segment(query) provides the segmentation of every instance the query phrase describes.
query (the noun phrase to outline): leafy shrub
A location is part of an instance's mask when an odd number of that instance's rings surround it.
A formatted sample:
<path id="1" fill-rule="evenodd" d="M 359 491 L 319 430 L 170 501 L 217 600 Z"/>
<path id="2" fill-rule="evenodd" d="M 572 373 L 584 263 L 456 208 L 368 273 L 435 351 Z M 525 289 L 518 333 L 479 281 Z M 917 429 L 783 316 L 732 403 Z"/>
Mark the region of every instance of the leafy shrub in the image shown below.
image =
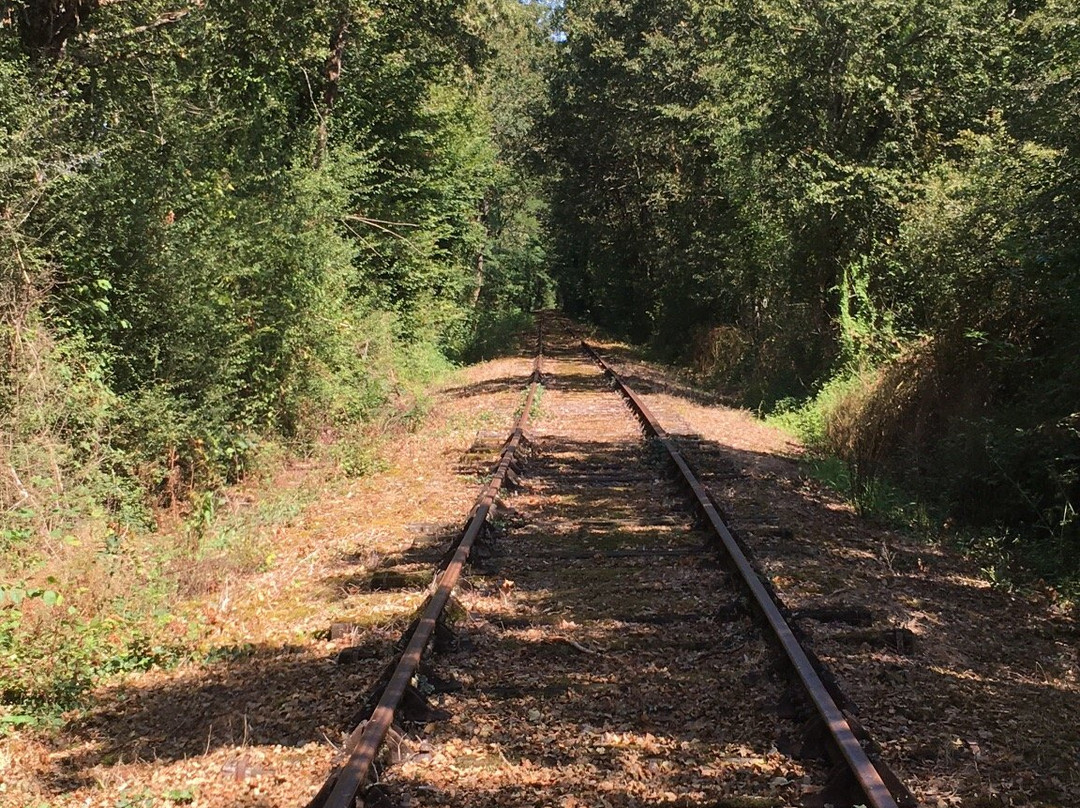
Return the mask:
<path id="1" fill-rule="evenodd" d="M 182 657 L 188 640 L 186 626 L 177 637 L 178 620 L 163 615 L 154 623 L 145 616 L 160 598 L 161 581 L 144 580 L 146 587 L 141 596 L 127 588 L 140 575 L 130 551 L 122 556 L 118 551 L 105 561 L 80 553 L 78 573 L 65 569 L 66 580 L 62 582 L 49 575 L 40 586 L 22 582 L 0 587 L 0 688 L 0 703 L 46 712 L 69 708 L 77 703 L 86 689 L 101 676 L 171 663 Z M 118 585 L 108 579 L 122 574 L 124 583 Z"/>
<path id="2" fill-rule="evenodd" d="M 464 324 L 464 328 L 455 338 L 450 347 L 451 356 L 462 362 L 475 362 L 494 358 L 516 352 L 523 347 L 523 340 L 528 339 L 528 335 L 535 334 L 532 316 L 525 312 L 514 310 L 500 310 L 496 311 L 479 311 Z"/>

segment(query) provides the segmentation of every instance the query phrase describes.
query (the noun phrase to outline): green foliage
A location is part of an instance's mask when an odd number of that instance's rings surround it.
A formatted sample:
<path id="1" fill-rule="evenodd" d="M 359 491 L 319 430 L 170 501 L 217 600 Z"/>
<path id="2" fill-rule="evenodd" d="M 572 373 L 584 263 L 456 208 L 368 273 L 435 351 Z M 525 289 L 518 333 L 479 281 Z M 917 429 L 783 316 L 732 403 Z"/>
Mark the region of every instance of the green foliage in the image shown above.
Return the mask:
<path id="1" fill-rule="evenodd" d="M 798 436 L 802 442 L 812 447 L 821 447 L 827 442 L 829 419 L 848 408 L 849 399 L 864 387 L 865 379 L 856 374 L 844 376 L 837 376 L 827 381 L 814 398 L 800 402 L 792 397 L 776 402 L 768 417 L 777 425 Z"/>
<path id="2" fill-rule="evenodd" d="M 478 215 L 496 160 L 477 73 L 483 52 L 464 3 L 279 5 L 254 15 L 247 4 L 228 3 L 195 9 L 145 33 L 145 23 L 162 9 L 151 1 L 101 7 L 81 33 L 66 44 L 68 57 L 30 74 L 55 96 L 64 126 L 46 133 L 60 150 L 75 154 L 50 193 L 31 206 L 25 227 L 53 265 L 46 304 L 49 327 L 85 340 L 89 353 L 102 358 L 107 387 L 127 405 L 123 447 L 151 466 L 151 488 L 178 472 L 185 484 L 215 484 L 243 473 L 243 458 L 260 433 L 295 434 L 312 407 L 311 391 L 327 392 L 327 374 L 362 391 L 333 413 L 361 421 L 379 405 L 381 381 L 348 352 L 368 340 L 358 324 L 383 310 L 396 313 L 395 337 L 403 344 L 438 342 L 449 327 L 463 320 L 485 234 Z M 328 34 L 341 26 L 346 15 L 341 74 L 323 75 Z M 18 83 L 6 103 L 19 106 Z M 18 72 L 14 56 L 3 67 Z"/>
<path id="3" fill-rule="evenodd" d="M 709 28 L 706 11 L 691 3 L 569 3 L 560 25 L 566 33 L 549 91 L 551 110 L 547 124 L 548 156 L 557 166 L 552 196 L 556 251 L 555 264 L 566 305 L 574 312 L 589 313 L 615 331 L 645 338 L 654 330 L 670 335 L 679 317 L 700 321 L 712 309 L 731 305 L 719 282 L 727 262 L 715 243 L 701 235 L 722 228 L 730 211 L 708 171 L 718 156 L 707 138 L 702 138 L 697 113 L 707 93 L 700 59 Z"/>
<path id="4" fill-rule="evenodd" d="M 456 352 L 456 356 L 463 362 L 476 362 L 520 351 L 524 347 L 523 342 L 531 337 L 535 340 L 535 330 L 533 317 L 525 312 L 498 310 L 495 312 L 482 314 L 471 321 Z"/>
<path id="5" fill-rule="evenodd" d="M 44 713 L 66 709 L 76 704 L 83 692 L 97 677 L 174 663 L 183 652 L 159 639 L 152 639 L 139 629 L 134 615 L 83 616 L 72 606 L 64 607 L 65 597 L 56 590 L 15 583 L 0 589 L 0 657 L 3 661 L 0 676 L 0 699 L 5 703 Z"/>
<path id="6" fill-rule="evenodd" d="M 482 220 L 488 232 L 488 246 L 483 255 L 483 269 L 478 268 L 480 288 L 476 297 L 476 319 L 482 320 L 489 316 L 552 307 L 555 302 L 555 287 L 547 266 L 550 248 L 544 226 L 548 211 L 543 185 L 544 166 L 539 162 L 539 123 L 545 114 L 543 74 L 551 58 L 552 43 L 545 27 L 534 22 L 535 11 L 527 5 L 507 3 L 491 34 L 493 49 L 485 92 L 497 157 L 490 189 L 484 200 Z"/>
<path id="7" fill-rule="evenodd" d="M 194 802 L 196 795 L 196 790 L 188 787 L 177 789 L 171 789 L 165 793 L 164 798 L 168 801 L 173 803 L 182 805 Z"/>
<path id="8" fill-rule="evenodd" d="M 552 297 L 545 273 L 537 180 L 526 169 L 528 115 L 495 117 L 510 99 L 524 112 L 535 76 L 509 69 L 525 47 L 535 65 L 549 43 L 516 2 L 338 0 L 258 6 L 230 0 L 178 9 L 159 0 L 91 4 L 72 30 L 0 26 L 0 456 L 0 581 L 25 581 L 34 609 L 4 612 L 2 701 L 69 704 L 96 676 L 169 658 L 146 625 L 154 611 L 184 590 L 198 591 L 198 569 L 222 558 L 255 569 L 266 557 L 245 526 L 223 524 L 221 488 L 250 474 L 270 447 L 335 456 L 342 472 L 357 475 L 378 466 L 377 440 L 388 428 L 413 428 L 427 405 L 420 389 L 449 366 L 442 352 L 477 322 L 476 305 L 511 311 Z M 155 505 L 187 513 L 184 545 L 167 552 L 151 539 Z M 120 591 L 100 577 L 120 573 L 142 593 Z M 64 593 L 79 615 L 43 602 L 51 591 Z M 178 557 L 192 566 L 191 582 L 165 568 Z M 59 587 L 39 585 L 54 574 Z"/>
<path id="9" fill-rule="evenodd" d="M 1075 562 L 1080 556 L 1075 534 L 1077 455 L 1071 425 L 1080 384 L 1078 168 L 1080 25 L 1064 0 L 1017 6 L 994 0 L 905 4 L 895 0 L 699 3 L 682 0 L 568 0 L 558 22 L 565 35 L 549 88 L 548 157 L 556 166 L 551 198 L 557 277 L 568 306 L 628 335 L 651 340 L 722 383 L 739 382 L 754 407 L 788 410 L 787 421 L 845 461 L 856 498 L 889 499 L 887 477 L 969 523 L 1000 527 L 1033 543 L 1045 536 Z"/>

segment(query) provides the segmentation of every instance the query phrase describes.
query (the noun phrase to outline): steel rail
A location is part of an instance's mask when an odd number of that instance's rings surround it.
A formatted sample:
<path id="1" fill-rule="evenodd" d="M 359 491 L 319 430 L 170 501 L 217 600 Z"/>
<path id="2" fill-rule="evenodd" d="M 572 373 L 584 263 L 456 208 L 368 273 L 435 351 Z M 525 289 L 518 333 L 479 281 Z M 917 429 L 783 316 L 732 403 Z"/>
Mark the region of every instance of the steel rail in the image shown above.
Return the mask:
<path id="1" fill-rule="evenodd" d="M 771 595 L 721 516 L 703 485 L 699 482 L 671 436 L 663 428 L 644 402 L 586 340 L 581 340 L 582 349 L 593 358 L 627 400 L 647 431 L 663 445 L 736 568 L 791 664 L 833 741 L 866 797 L 869 808 L 898 808 L 898 803 L 857 738 L 847 718 L 835 701 Z"/>
<path id="2" fill-rule="evenodd" d="M 396 711 L 411 681 L 419 667 L 423 653 L 433 635 L 439 618 L 449 600 L 474 543 L 481 533 L 497 496 L 510 472 L 512 463 L 525 438 L 525 431 L 542 377 L 543 357 L 543 328 L 538 330 L 537 351 L 523 408 L 505 444 L 495 473 L 479 495 L 452 558 L 437 578 L 436 587 L 414 629 L 369 720 L 360 724 L 350 736 L 345 745 L 350 754 L 344 764 L 328 779 L 327 784 L 309 804 L 307 808 L 352 808 L 368 776 L 375 758 L 393 723 Z"/>

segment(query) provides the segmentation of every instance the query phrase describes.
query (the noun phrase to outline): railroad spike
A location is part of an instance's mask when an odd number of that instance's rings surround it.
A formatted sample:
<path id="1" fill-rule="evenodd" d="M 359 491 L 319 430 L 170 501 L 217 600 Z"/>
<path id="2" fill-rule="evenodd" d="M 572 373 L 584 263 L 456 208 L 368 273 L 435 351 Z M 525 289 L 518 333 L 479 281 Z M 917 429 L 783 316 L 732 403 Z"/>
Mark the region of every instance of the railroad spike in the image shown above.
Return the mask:
<path id="1" fill-rule="evenodd" d="M 369 658 L 369 649 L 365 646 L 350 646 L 340 650 L 335 658 L 335 664 L 347 666 L 356 664 Z"/>

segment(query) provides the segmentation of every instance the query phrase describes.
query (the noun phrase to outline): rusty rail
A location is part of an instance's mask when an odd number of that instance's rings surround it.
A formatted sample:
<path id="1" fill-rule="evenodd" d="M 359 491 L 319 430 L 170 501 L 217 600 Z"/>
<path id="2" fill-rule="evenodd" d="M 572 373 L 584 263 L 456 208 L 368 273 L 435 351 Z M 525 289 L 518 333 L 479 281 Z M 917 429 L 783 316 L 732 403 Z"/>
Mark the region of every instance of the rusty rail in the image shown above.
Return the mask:
<path id="1" fill-rule="evenodd" d="M 543 327 L 538 329 L 537 348 L 528 390 L 522 410 L 503 448 L 495 474 L 480 493 L 452 557 L 437 579 L 435 591 L 430 597 L 369 720 L 360 724 L 352 733 L 344 745 L 349 754 L 344 764 L 328 778 L 325 785 L 309 804 L 307 808 L 352 808 L 367 779 L 374 760 L 393 723 L 395 714 L 408 687 L 419 667 L 423 653 L 432 637 L 439 619 L 459 578 L 474 543 L 481 533 L 498 494 L 510 472 L 512 463 L 525 438 L 525 431 L 541 380 L 543 361 Z"/>
<path id="2" fill-rule="evenodd" d="M 753 598 L 758 610 L 771 629 L 840 755 L 864 794 L 868 808 L 899 808 L 898 799 L 886 784 L 887 778 L 901 794 L 900 799 L 907 805 L 910 795 L 883 763 L 874 764 L 862 746 L 848 718 L 839 707 L 773 598 L 723 519 L 704 486 L 698 480 L 673 439 L 662 427 L 644 402 L 585 340 L 581 340 L 582 349 L 593 358 L 627 401 L 648 434 L 656 438 L 667 452 Z"/>

